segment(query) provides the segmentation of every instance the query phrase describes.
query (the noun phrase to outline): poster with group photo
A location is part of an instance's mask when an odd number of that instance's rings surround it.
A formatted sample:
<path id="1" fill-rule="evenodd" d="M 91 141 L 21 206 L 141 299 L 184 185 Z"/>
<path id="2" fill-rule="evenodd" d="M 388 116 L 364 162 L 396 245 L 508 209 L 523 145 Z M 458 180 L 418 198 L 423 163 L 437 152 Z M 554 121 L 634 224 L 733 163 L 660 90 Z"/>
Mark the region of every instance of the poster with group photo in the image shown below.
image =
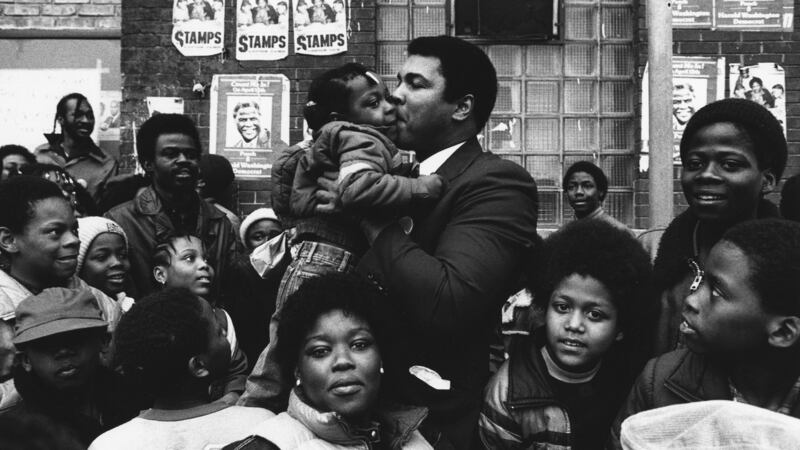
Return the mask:
<path id="1" fill-rule="evenodd" d="M 292 5 L 294 28 L 294 46 L 296 54 L 317 55 L 332 55 L 347 52 L 347 0 L 292 0 Z"/>
<path id="2" fill-rule="evenodd" d="M 729 87 L 730 97 L 747 99 L 759 103 L 770 111 L 780 123 L 786 136 L 786 92 L 785 73 L 783 67 L 773 63 L 760 63 L 755 65 L 743 66 L 738 63 L 731 63 L 729 67 Z"/>
<path id="3" fill-rule="evenodd" d="M 236 0 L 236 59 L 241 60 L 279 60 L 287 57 L 289 50 L 289 28 L 290 16 L 288 4 L 289 0 Z"/>
<path id="4" fill-rule="evenodd" d="M 212 82 L 211 93 L 210 153 L 222 154 L 230 161 L 237 178 L 248 178 L 261 179 L 269 177 L 272 163 L 277 155 L 289 145 L 289 100 L 290 84 L 288 78 L 283 75 L 251 74 L 253 75 L 238 74 L 240 75 L 215 75 Z"/>
<path id="5" fill-rule="evenodd" d="M 723 98 L 725 93 L 725 62 L 723 58 L 672 56 L 672 120 L 673 142 L 673 164 L 680 165 L 679 147 L 686 124 L 695 112 L 707 104 Z M 642 131 L 643 153 L 649 152 L 649 90 L 648 83 L 644 82 L 642 92 Z M 647 158 L 640 158 L 641 163 L 640 170 L 647 170 Z M 647 80 L 650 67 L 646 67 L 644 79 Z"/>
<path id="6" fill-rule="evenodd" d="M 173 0 L 173 20 L 172 41 L 174 46 L 185 56 L 208 56 L 222 53 L 224 41 L 224 0 Z"/>

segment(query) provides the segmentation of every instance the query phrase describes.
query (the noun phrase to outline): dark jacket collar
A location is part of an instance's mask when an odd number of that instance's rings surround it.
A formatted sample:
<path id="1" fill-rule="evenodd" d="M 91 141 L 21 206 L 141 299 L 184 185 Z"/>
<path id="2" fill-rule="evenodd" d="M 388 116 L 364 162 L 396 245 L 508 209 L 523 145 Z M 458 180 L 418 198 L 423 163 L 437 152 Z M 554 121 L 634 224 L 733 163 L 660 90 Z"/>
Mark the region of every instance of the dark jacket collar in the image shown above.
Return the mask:
<path id="1" fill-rule="evenodd" d="M 62 157 L 66 161 L 69 159 L 66 154 L 62 146 L 63 140 L 63 134 L 58 133 L 43 133 L 50 147 L 50 151 L 55 153 Z M 85 145 L 81 147 L 82 154 L 93 158 L 101 162 L 105 161 L 108 157 L 99 146 L 97 146 L 90 138 Z"/>
<path id="2" fill-rule="evenodd" d="M 671 221 L 661 239 L 653 270 L 654 285 L 661 290 L 669 288 L 689 275 L 690 270 L 686 260 L 694 256 L 694 230 L 699 219 L 688 209 Z M 759 204 L 757 218 L 777 217 L 778 213 L 774 205 L 766 199 L 762 199 Z"/>
<path id="3" fill-rule="evenodd" d="M 454 179 L 464 172 L 483 151 L 476 137 L 472 137 L 459 147 L 439 168 L 436 173 L 440 175 L 449 181 Z"/>
<path id="4" fill-rule="evenodd" d="M 544 344 L 544 335 L 543 328 L 539 328 L 529 336 L 516 339 L 513 342 L 509 357 L 508 392 L 507 402 L 509 406 L 525 407 L 557 402 L 551 387 L 548 372 L 540 350 Z"/>
<path id="5" fill-rule="evenodd" d="M 716 364 L 703 355 L 695 353 L 687 349 L 677 350 L 679 354 L 679 362 L 674 369 L 666 378 L 664 382 L 665 387 L 679 397 L 688 402 L 712 400 L 730 400 L 731 396 L 727 379 L 722 369 Z"/>

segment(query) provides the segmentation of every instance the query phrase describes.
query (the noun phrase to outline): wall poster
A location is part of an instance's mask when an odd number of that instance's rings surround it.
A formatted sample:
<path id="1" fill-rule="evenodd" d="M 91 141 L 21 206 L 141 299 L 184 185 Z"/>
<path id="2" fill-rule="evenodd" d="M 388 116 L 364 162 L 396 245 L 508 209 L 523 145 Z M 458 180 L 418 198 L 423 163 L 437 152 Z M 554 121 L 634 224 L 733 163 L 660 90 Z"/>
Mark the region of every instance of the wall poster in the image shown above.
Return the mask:
<path id="1" fill-rule="evenodd" d="M 174 46 L 185 56 L 208 56 L 222 53 L 224 42 L 224 2 L 220 0 L 174 0 L 173 7 L 173 20 L 172 41 Z"/>
<path id="2" fill-rule="evenodd" d="M 755 65 L 743 66 L 738 63 L 731 63 L 729 67 L 729 97 L 742 98 L 751 100 L 760 104 L 769 110 L 779 121 L 786 136 L 786 92 L 785 73 L 783 67 L 775 63 L 759 63 Z"/>
<path id="3" fill-rule="evenodd" d="M 793 31 L 794 11 L 794 0 L 674 0 L 672 4 L 672 19 L 674 28 L 684 28 L 717 29 L 747 31 L 778 31 L 789 32 Z"/>
<path id="4" fill-rule="evenodd" d="M 680 165 L 680 159 L 679 148 L 685 126 L 694 113 L 708 103 L 724 98 L 725 92 L 725 58 L 696 57 L 678 56 L 673 55 L 672 60 L 672 81 L 673 85 L 672 98 L 673 164 Z M 648 83 L 644 82 L 642 92 L 642 148 L 644 153 L 649 152 L 649 90 Z M 645 171 L 649 165 L 647 158 L 640 158 L 640 170 Z M 650 68 L 646 66 L 644 77 L 646 82 Z"/>
<path id="5" fill-rule="evenodd" d="M 287 57 L 289 52 L 289 10 L 287 0 L 236 0 L 236 60 L 279 60 Z"/>
<path id="6" fill-rule="evenodd" d="M 347 0 L 291 0 L 294 22 L 294 46 L 296 54 L 317 55 L 332 55 L 346 52 L 348 48 L 347 21 Z"/>
<path id="7" fill-rule="evenodd" d="M 211 88 L 210 135 L 209 152 L 220 154 L 229 159 L 237 178 L 250 178 L 261 179 L 269 177 L 272 163 L 279 152 L 288 147 L 289 137 L 289 100 L 290 84 L 288 78 L 280 74 L 238 74 L 236 75 L 214 75 Z"/>

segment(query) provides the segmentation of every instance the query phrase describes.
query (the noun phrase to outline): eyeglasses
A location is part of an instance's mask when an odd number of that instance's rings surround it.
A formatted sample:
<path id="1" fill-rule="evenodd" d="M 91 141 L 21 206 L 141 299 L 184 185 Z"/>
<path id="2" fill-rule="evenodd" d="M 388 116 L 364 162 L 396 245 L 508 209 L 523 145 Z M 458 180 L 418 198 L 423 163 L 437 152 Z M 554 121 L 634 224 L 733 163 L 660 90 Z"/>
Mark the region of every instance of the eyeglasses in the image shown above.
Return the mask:
<path id="1" fill-rule="evenodd" d="M 689 288 L 689 292 L 693 293 L 697 291 L 702 283 L 705 275 L 704 271 L 701 269 L 699 263 L 693 258 L 689 258 L 687 262 L 694 275 L 693 280 Z"/>

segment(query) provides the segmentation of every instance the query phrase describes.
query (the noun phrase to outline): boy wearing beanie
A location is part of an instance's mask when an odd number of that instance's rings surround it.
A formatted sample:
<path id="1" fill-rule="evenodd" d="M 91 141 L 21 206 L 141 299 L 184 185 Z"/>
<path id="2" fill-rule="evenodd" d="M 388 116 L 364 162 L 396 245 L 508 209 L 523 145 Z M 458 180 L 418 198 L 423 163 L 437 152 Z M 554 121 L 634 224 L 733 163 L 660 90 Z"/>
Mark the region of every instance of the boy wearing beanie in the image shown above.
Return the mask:
<path id="1" fill-rule="evenodd" d="M 80 243 L 77 265 L 77 274 L 86 283 L 118 301 L 123 311 L 128 311 L 134 300 L 128 297 L 124 292 L 129 281 L 126 273 L 130 270 L 127 238 L 123 230 L 117 223 L 102 217 L 87 217 L 78 219 L 78 232 Z"/>
<path id="2" fill-rule="evenodd" d="M 4 414 L 18 414 L 31 413 L 40 414 L 69 429 L 79 441 L 86 445 L 103 432 L 118 425 L 135 416 L 140 408 L 138 397 L 115 373 L 101 365 L 101 352 L 108 342 L 107 323 L 103 318 L 92 291 L 85 289 L 47 288 L 47 289 L 22 301 L 16 311 L 14 344 L 20 352 L 20 364 L 14 367 L 14 382 L 22 401 L 0 412 Z"/>
<path id="3" fill-rule="evenodd" d="M 727 230 L 736 224 L 752 219 L 778 216 L 776 207 L 763 197 L 775 187 L 783 172 L 787 161 L 787 146 L 781 126 L 772 114 L 763 107 L 751 101 L 740 99 L 725 99 L 707 105 L 694 114 L 686 126 L 680 146 L 682 169 L 681 183 L 689 208 L 673 220 L 666 230 L 651 230 L 641 235 L 640 239 L 655 257 L 654 266 L 654 285 L 661 298 L 661 313 L 656 332 L 656 354 L 661 354 L 679 347 L 679 334 L 680 314 L 694 276 L 686 261 L 692 257 L 702 270 L 710 250 Z"/>

